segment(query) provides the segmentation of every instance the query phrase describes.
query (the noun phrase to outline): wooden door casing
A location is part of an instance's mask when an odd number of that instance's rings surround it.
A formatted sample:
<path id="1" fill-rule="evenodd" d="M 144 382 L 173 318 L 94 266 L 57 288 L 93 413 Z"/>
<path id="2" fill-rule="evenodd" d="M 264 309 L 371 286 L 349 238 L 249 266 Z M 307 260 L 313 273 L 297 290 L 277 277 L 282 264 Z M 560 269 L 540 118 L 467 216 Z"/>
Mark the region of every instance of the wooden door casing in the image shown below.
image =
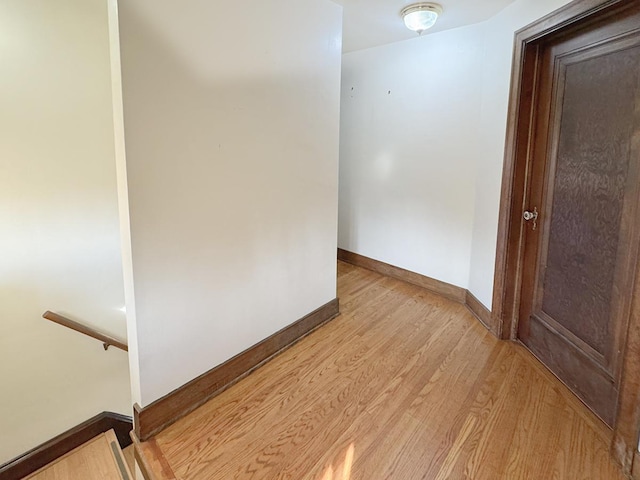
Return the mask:
<path id="1" fill-rule="evenodd" d="M 507 339 L 517 339 L 523 279 L 523 253 L 526 245 L 525 226 L 522 221 L 523 210 L 529 207 L 527 182 L 532 159 L 533 145 L 536 140 L 536 126 L 532 120 L 536 117 L 541 106 L 538 100 L 543 93 L 538 82 L 543 51 L 541 45 L 570 31 L 585 27 L 609 17 L 628 15 L 629 11 L 639 6 L 637 1 L 617 0 L 576 0 L 517 32 L 515 36 L 514 58 L 501 196 L 491 329 L 497 336 Z M 629 268 L 626 272 L 637 280 L 629 282 L 628 309 L 630 313 L 628 330 L 619 332 L 622 337 L 626 337 L 626 349 L 618 356 L 619 388 L 618 404 L 611 438 L 612 454 L 621 465 L 625 473 L 630 473 L 640 431 L 640 366 L 636 360 L 640 355 L 640 283 L 637 279 L 640 275 L 640 263 L 638 259 L 628 258 Z M 638 28 L 638 23 L 629 25 L 628 30 Z M 634 138 L 634 149 L 640 139 Z"/>
<path id="2" fill-rule="evenodd" d="M 640 22 L 640 14 L 635 13 L 606 25 L 595 24 L 541 46 L 540 93 L 528 201 L 540 210 L 539 229 L 526 228 L 523 275 L 518 334 L 520 340 L 608 424 L 613 426 L 617 401 L 621 354 L 628 320 L 634 262 L 640 241 L 637 225 L 638 187 L 638 155 L 630 146 L 634 132 L 640 132 L 640 112 L 634 108 L 640 85 L 640 31 L 628 31 L 626 25 L 628 18 Z"/>

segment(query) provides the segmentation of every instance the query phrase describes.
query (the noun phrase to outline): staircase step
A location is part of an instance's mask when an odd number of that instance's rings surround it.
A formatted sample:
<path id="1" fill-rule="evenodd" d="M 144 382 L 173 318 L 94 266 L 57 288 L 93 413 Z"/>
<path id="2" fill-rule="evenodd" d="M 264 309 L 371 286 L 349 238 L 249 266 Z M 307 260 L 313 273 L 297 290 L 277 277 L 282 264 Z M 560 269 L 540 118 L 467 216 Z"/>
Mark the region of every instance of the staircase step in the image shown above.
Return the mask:
<path id="1" fill-rule="evenodd" d="M 95 480 L 134 480 L 113 430 L 101 434 L 25 478 L 25 480 L 68 480 L 72 479 Z"/>

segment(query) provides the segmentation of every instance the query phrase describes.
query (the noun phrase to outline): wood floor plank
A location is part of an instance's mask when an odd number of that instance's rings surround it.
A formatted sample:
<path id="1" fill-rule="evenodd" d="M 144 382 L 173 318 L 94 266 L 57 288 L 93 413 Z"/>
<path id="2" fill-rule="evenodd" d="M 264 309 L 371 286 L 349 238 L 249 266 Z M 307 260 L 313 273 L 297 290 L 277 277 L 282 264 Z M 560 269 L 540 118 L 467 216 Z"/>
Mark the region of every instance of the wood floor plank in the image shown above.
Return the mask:
<path id="1" fill-rule="evenodd" d="M 507 396 L 506 389 L 513 370 L 516 368 L 514 364 L 515 352 L 508 348 L 499 348 L 495 362 L 500 368 L 492 368 L 477 390 L 477 394 L 469 409 L 460 413 L 464 420 L 458 435 L 453 443 L 447 438 L 442 440 L 438 449 L 447 453 L 446 458 L 436 471 L 433 464 L 427 473 L 436 479 L 459 478 L 468 478 L 476 463 L 469 463 L 479 451 L 479 447 L 482 441 L 482 426 L 488 425 L 500 410 Z"/>
<path id="2" fill-rule="evenodd" d="M 610 432 L 558 380 L 517 344 L 495 340 L 463 306 L 415 286 L 339 261 L 338 282 L 342 314 L 154 438 L 154 446 L 175 476 L 183 480 L 212 479 L 367 480 L 460 479 L 568 479 L 618 480 L 623 478 L 607 454 Z"/>
<path id="3" fill-rule="evenodd" d="M 280 405 L 262 405 L 261 409 L 268 409 L 268 415 L 277 418 L 286 413 L 292 420 L 298 415 L 297 421 L 287 426 L 270 428 L 275 439 L 269 444 L 265 444 L 263 435 L 247 436 L 243 438 L 243 454 L 246 458 L 244 467 L 249 471 L 256 471 L 254 478 L 271 478 L 269 471 L 271 465 L 281 465 L 280 459 L 287 456 L 287 452 L 293 447 L 302 448 L 314 440 L 313 433 L 320 428 L 330 432 L 349 421 L 355 416 L 368 404 L 370 398 L 379 391 L 379 385 L 387 381 L 402 365 L 406 358 L 390 356 L 390 352 L 394 352 L 394 345 L 404 341 L 409 336 L 407 331 L 404 335 L 398 335 L 397 331 L 403 328 L 414 331 L 416 327 L 411 327 L 412 317 L 421 311 L 415 304 L 411 297 L 406 297 L 403 304 L 391 311 L 389 323 L 380 325 L 385 328 L 385 334 L 372 335 L 368 330 L 364 337 L 354 338 L 354 346 L 346 351 L 347 355 L 333 356 L 327 359 L 324 366 L 315 367 L 320 372 L 330 372 L 334 381 L 329 385 L 325 382 L 310 382 L 303 385 L 302 401 L 288 405 L 285 412 Z M 230 477 L 242 473 L 227 471 L 227 457 L 222 456 L 220 463 L 224 465 L 219 473 Z M 254 426 L 258 433 L 263 422 L 273 423 L 271 418 L 262 417 Z M 299 428 L 300 424 L 306 425 L 304 429 Z M 384 363 L 377 362 L 384 357 Z M 394 321 L 395 317 L 403 321 Z M 177 473 L 182 473 L 178 466 Z"/>
<path id="4" fill-rule="evenodd" d="M 356 361 L 363 356 L 365 352 L 375 347 L 375 343 L 357 336 L 352 340 L 350 349 L 334 350 L 335 344 L 327 343 L 322 350 L 317 350 L 315 341 L 324 337 L 311 338 L 303 340 L 303 351 L 310 353 L 304 361 L 298 362 L 296 351 L 286 352 L 263 368 L 277 376 L 279 372 L 287 372 L 279 376 L 280 381 L 276 383 L 271 382 L 263 383 L 264 376 L 251 386 L 250 392 L 243 387 L 251 384 L 242 382 L 232 390 L 243 399 L 244 409 L 235 409 L 235 404 L 221 403 L 221 410 L 212 410 L 216 405 L 215 401 L 210 402 L 205 409 L 201 409 L 191 416 L 191 424 L 194 429 L 219 431 L 219 440 L 229 444 L 232 440 L 226 435 L 230 422 L 241 429 L 244 425 L 249 429 L 263 422 L 274 422 L 279 415 L 278 410 L 286 409 L 290 412 L 300 405 L 304 411 L 308 405 L 307 398 L 318 395 L 318 391 L 327 389 L 322 377 L 333 368 L 339 368 L 342 364 Z M 172 431 L 179 431 L 179 428 L 170 428 L 159 440 L 170 455 L 172 446 L 171 435 Z M 389 312 L 397 309 L 410 298 L 399 297 L 400 301 L 389 303 Z M 181 449 L 185 446 L 180 438 L 175 444 Z M 379 328 L 385 328 L 388 334 L 392 328 L 380 323 Z M 231 409 L 235 412 L 230 417 L 223 414 Z M 378 342 L 385 340 L 385 335 L 377 335 Z M 348 322 L 349 318 L 341 318 L 337 323 Z M 295 374 L 291 374 L 292 364 L 296 366 Z M 370 331 L 375 331 L 377 327 L 373 324 Z M 243 437 L 242 442 L 248 440 Z M 216 423 L 219 418 L 222 422 Z M 198 435 L 192 437 L 197 439 Z"/>
<path id="5" fill-rule="evenodd" d="M 413 430 L 413 434 L 403 443 L 402 450 L 384 472 L 384 478 L 414 478 L 420 471 L 422 476 L 429 475 L 433 478 L 442 463 L 464 423 L 464 412 L 473 401 L 487 363 L 492 363 L 491 357 L 499 353 L 499 350 L 485 348 L 489 344 L 497 342 L 484 329 L 476 330 L 475 326 L 460 339 L 456 347 L 441 361 L 437 371 L 416 394 L 410 405 L 404 409 L 404 415 L 419 421 L 422 427 Z M 448 395 L 441 395 L 444 390 Z"/>
<path id="6" fill-rule="evenodd" d="M 353 439 L 358 439 L 356 456 L 366 455 L 371 449 L 380 448 L 381 444 L 375 440 L 379 438 L 389 438 L 387 430 L 396 423 L 401 412 L 396 405 L 411 401 L 415 394 L 408 386 L 407 380 L 424 382 L 434 374 L 436 362 L 428 361 L 438 356 L 444 358 L 454 347 L 458 340 L 457 335 L 451 335 L 452 322 L 443 322 L 430 330 L 429 335 L 415 335 L 404 342 L 410 353 L 403 351 L 401 367 L 388 379 L 386 385 L 375 393 L 372 399 L 367 402 L 365 413 L 357 418 L 345 429 L 333 428 L 331 438 L 333 445 L 316 462 L 307 473 L 307 478 L 320 478 L 322 473 L 335 463 L 333 459 L 338 458 L 354 444 Z M 308 471 L 302 465 L 304 461 L 300 459 L 289 467 L 292 471 Z M 326 448 L 326 441 L 322 448 Z M 305 458 L 307 464 L 309 459 Z M 366 476 L 366 472 L 361 473 Z"/>

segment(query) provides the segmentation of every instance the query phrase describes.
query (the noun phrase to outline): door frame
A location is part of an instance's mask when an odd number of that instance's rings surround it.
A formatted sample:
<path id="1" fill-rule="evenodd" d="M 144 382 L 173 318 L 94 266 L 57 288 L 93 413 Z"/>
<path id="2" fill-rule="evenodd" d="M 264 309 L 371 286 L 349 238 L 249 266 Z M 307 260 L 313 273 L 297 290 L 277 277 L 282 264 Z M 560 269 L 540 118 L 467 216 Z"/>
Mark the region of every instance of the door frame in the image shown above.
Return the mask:
<path id="1" fill-rule="evenodd" d="M 536 114 L 537 74 L 541 55 L 538 45 L 540 40 L 550 37 L 565 27 L 589 22 L 615 13 L 631 4 L 636 0 L 576 0 L 516 32 L 514 49 L 500 206 L 491 329 L 498 338 L 516 340 L 524 253 L 524 238 L 525 226 L 521 215 L 525 209 L 527 173 L 532 157 L 532 147 L 534 140 L 534 129 L 533 120 Z M 631 474 L 640 436 L 640 367 L 634 359 L 640 358 L 640 260 L 635 268 L 636 272 L 626 349 L 623 358 L 623 366 L 615 425 L 611 437 L 611 453 L 626 474 Z M 640 459 L 636 467 L 640 467 Z"/>

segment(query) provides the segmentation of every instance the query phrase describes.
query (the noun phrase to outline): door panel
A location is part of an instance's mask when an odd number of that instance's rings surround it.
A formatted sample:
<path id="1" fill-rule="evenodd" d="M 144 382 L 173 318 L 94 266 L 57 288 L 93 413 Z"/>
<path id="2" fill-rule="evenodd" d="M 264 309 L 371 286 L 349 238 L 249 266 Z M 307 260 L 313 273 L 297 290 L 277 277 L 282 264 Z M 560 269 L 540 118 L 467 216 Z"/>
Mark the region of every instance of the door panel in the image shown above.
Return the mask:
<path id="1" fill-rule="evenodd" d="M 638 206 L 640 122 L 640 33 L 629 25 L 640 25 L 638 8 L 622 16 L 570 33 L 542 46 L 537 98 L 538 104 L 527 207 L 536 207 L 541 216 L 526 229 L 519 329 L 519 339 L 609 425 L 614 423 L 620 371 L 620 362 L 629 315 L 629 302 L 633 285 L 633 271 L 640 241 L 638 225 Z"/>
<path id="2" fill-rule="evenodd" d="M 629 180 L 629 153 L 631 136 L 634 123 L 635 98 L 640 68 L 640 46 L 630 49 L 607 54 L 569 64 L 573 60 L 571 56 L 562 59 L 560 67 L 564 74 L 564 94 L 555 168 L 555 176 L 550 213 L 551 219 L 548 240 L 546 270 L 543 275 L 542 310 L 601 355 L 608 354 L 612 311 L 613 289 L 618 261 L 623 206 Z"/>

